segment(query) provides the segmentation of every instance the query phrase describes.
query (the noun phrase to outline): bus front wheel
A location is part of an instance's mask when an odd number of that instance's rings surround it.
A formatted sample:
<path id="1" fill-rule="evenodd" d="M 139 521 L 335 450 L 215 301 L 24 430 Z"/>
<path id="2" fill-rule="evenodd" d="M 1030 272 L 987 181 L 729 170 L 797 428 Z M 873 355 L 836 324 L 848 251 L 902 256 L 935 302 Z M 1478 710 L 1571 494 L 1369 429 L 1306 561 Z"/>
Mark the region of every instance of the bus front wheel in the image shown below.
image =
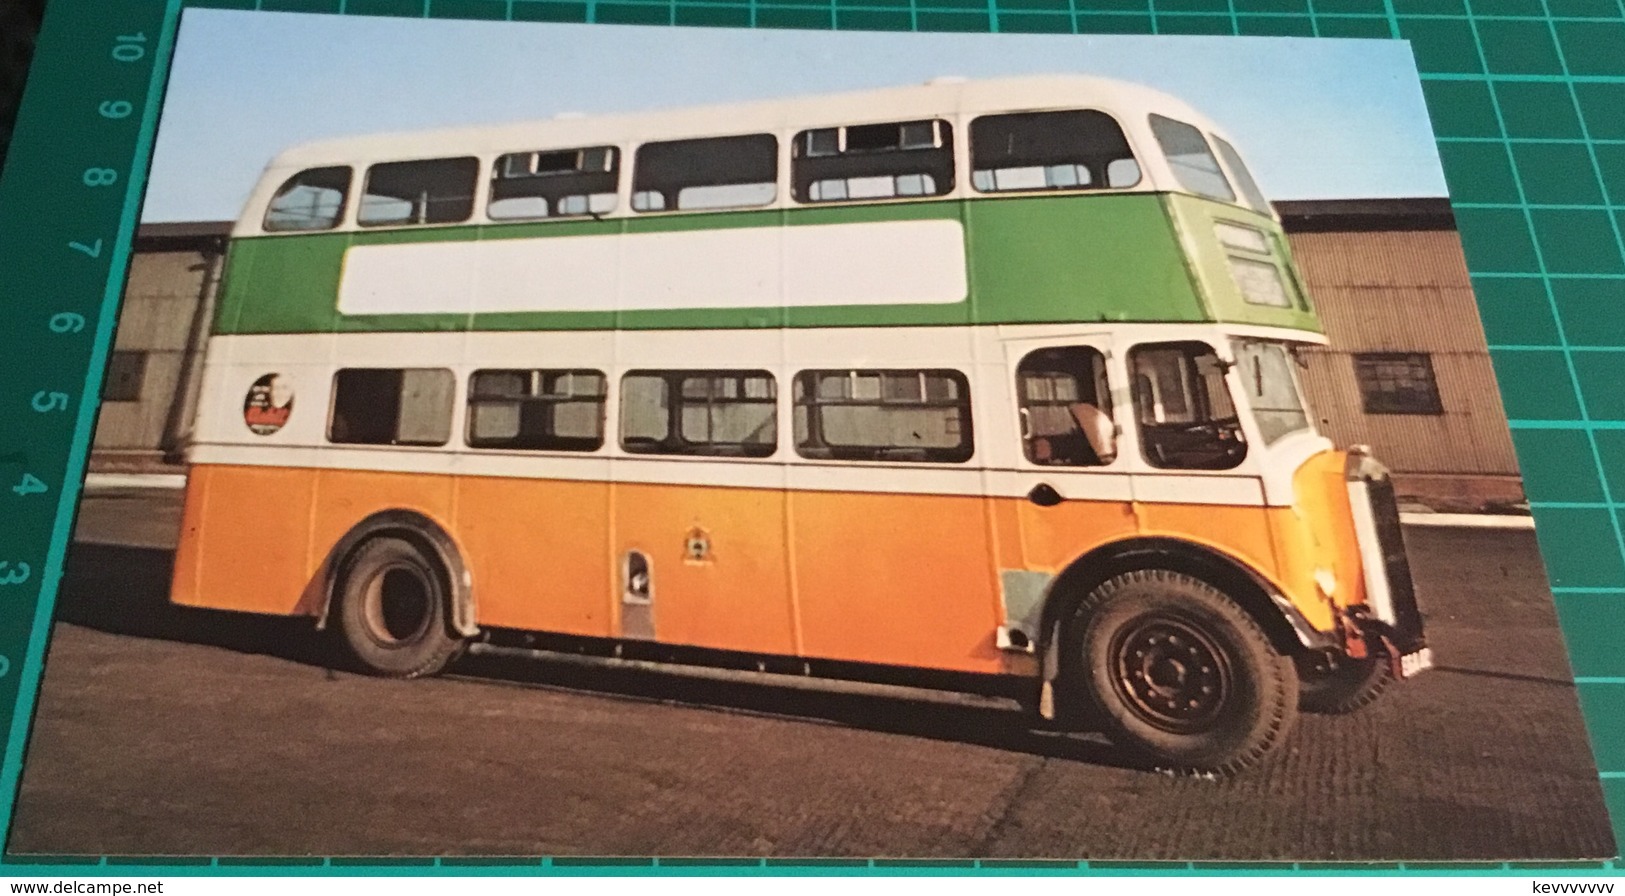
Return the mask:
<path id="1" fill-rule="evenodd" d="M 1373 645 L 1368 656 L 1362 659 L 1312 654 L 1297 658 L 1300 681 L 1300 709 L 1311 713 L 1337 715 L 1353 713 L 1375 702 L 1394 679 L 1391 665 L 1386 656 L 1380 655 Z"/>
<path id="2" fill-rule="evenodd" d="M 463 642 L 451 633 L 448 623 L 448 593 L 440 566 L 409 540 L 382 535 L 366 541 L 353 552 L 343 568 L 337 593 L 339 630 L 350 653 L 366 672 L 386 677 L 411 678 L 432 675 L 444 668 L 460 650 Z"/>
<path id="3" fill-rule="evenodd" d="M 1292 659 L 1277 652 L 1260 626 L 1242 606 L 1206 581 L 1168 570 L 1152 569 L 1123 573 L 1099 585 L 1082 601 L 1074 622 L 1073 656 L 1084 667 L 1079 679 L 1113 742 L 1154 765 L 1188 771 L 1232 773 L 1256 763 L 1283 741 L 1295 721 L 1298 702 L 1298 679 Z"/>

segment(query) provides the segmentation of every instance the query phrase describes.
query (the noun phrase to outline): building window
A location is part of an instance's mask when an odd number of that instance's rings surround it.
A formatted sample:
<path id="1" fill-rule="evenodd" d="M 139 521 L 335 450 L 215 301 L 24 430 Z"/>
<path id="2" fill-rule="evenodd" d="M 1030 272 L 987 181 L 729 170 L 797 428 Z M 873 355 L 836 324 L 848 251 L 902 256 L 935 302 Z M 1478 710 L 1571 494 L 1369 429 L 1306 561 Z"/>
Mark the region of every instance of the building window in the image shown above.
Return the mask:
<path id="1" fill-rule="evenodd" d="M 636 150 L 632 205 L 638 212 L 755 207 L 772 203 L 776 195 L 778 138 L 768 134 L 647 143 Z"/>
<path id="2" fill-rule="evenodd" d="M 768 371 L 634 371 L 623 377 L 621 389 L 621 445 L 629 453 L 720 456 L 767 457 L 776 451 L 776 382 Z"/>
<path id="3" fill-rule="evenodd" d="M 949 192 L 954 183 L 952 133 L 951 125 L 941 119 L 825 128 L 800 132 L 793 143 L 792 193 L 799 202 L 853 201 L 939 195 Z"/>
<path id="4" fill-rule="evenodd" d="M 1131 187 L 1141 179 L 1141 172 L 1120 126 L 1106 113 L 1089 110 L 982 116 L 971 123 L 973 186 L 980 192 L 1105 189 Z"/>
<path id="5" fill-rule="evenodd" d="M 470 379 L 467 443 L 472 447 L 565 451 L 594 451 L 602 446 L 606 376 L 602 372 L 593 370 L 479 370 Z"/>
<path id="6" fill-rule="evenodd" d="M 797 374 L 794 393 L 796 449 L 801 456 L 818 459 L 954 463 L 967 462 L 974 453 L 968 384 L 964 374 L 950 370 L 811 370 Z"/>
<path id="7" fill-rule="evenodd" d="M 492 220 L 510 220 L 573 217 L 605 214 L 615 210 L 619 169 L 617 148 L 603 146 L 571 150 L 512 153 L 499 157 L 494 167 L 487 213 Z"/>
<path id="8" fill-rule="evenodd" d="M 139 401 L 144 378 L 147 357 L 147 353 L 136 351 L 114 351 L 111 355 L 103 385 L 102 400 L 106 402 L 130 402 Z"/>
<path id="9" fill-rule="evenodd" d="M 317 231 L 331 229 L 337 225 L 342 217 L 352 171 L 349 167 L 340 166 L 310 169 L 293 176 L 283 183 L 270 202 L 262 228 L 269 232 Z"/>
<path id="10" fill-rule="evenodd" d="M 340 369 L 335 376 L 333 401 L 328 434 L 330 442 L 345 444 L 403 445 L 439 446 L 449 441 L 453 407 L 455 378 L 451 371 L 443 369 L 365 369 Z"/>
<path id="11" fill-rule="evenodd" d="M 1424 353 L 1363 353 L 1353 355 L 1356 379 L 1360 388 L 1365 414 L 1383 414 L 1441 415 L 1443 410 L 1430 356 Z"/>
<path id="12" fill-rule="evenodd" d="M 479 164 L 473 156 L 377 164 L 368 169 L 357 221 L 364 226 L 407 224 L 442 224 L 462 222 L 471 217 L 475 185 Z"/>

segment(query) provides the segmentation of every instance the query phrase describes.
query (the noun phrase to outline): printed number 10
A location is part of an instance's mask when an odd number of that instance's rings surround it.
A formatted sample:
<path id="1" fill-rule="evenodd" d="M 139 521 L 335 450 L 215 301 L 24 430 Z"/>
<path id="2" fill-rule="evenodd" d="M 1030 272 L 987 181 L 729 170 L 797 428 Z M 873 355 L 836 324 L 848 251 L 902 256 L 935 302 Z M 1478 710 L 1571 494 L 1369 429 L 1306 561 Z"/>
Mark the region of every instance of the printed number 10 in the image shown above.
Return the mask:
<path id="1" fill-rule="evenodd" d="M 115 38 L 116 43 L 111 52 L 113 58 L 117 61 L 131 63 L 141 60 L 145 54 L 144 44 L 146 40 L 144 33 L 137 33 L 133 35 L 119 36 Z"/>

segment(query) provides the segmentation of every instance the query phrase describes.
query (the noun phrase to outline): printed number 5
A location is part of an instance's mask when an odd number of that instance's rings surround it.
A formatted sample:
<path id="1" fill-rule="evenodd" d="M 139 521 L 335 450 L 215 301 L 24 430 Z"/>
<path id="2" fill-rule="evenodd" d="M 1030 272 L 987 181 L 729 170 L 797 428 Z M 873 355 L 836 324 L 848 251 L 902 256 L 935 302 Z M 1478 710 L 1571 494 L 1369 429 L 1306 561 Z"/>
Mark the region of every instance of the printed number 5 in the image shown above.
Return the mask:
<path id="1" fill-rule="evenodd" d="M 25 562 L 17 562 L 14 569 L 7 571 L 6 567 L 12 565 L 9 561 L 0 561 L 0 585 L 11 585 L 23 583 L 31 577 L 31 566 Z"/>
<path id="2" fill-rule="evenodd" d="M 68 394 L 59 392 L 47 392 L 43 390 L 35 393 L 31 400 L 31 405 L 36 412 L 44 413 L 55 410 L 59 411 L 68 409 L 70 398 Z"/>

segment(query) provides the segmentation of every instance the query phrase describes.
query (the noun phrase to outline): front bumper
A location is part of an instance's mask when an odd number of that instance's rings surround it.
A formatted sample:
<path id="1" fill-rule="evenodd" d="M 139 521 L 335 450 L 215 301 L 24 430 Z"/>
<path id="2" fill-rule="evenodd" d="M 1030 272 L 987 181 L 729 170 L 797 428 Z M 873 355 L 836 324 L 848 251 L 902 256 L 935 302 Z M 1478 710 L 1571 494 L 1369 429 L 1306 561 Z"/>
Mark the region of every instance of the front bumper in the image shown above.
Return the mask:
<path id="1" fill-rule="evenodd" d="M 1399 676 L 1409 677 L 1432 667 L 1432 655 L 1427 645 L 1401 529 L 1396 497 L 1388 469 L 1357 447 L 1348 453 L 1345 476 L 1364 575 L 1366 611 L 1353 619 L 1370 642 L 1382 643 Z"/>

